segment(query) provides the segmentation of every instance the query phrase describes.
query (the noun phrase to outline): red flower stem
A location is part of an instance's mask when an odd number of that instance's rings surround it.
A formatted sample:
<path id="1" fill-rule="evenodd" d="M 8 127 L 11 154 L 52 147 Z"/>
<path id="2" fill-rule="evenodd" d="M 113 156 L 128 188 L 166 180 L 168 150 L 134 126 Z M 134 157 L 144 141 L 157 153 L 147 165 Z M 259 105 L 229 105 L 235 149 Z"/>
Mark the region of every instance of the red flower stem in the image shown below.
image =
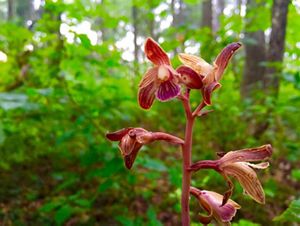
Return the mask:
<path id="1" fill-rule="evenodd" d="M 193 117 L 196 117 L 199 113 L 206 105 L 203 100 L 194 111 L 192 114 Z"/>
<path id="2" fill-rule="evenodd" d="M 198 114 L 206 105 L 203 100 L 193 112 L 192 114 L 190 103 L 189 92 L 190 90 L 187 89 L 184 95 L 178 97 L 182 102 L 185 110 L 186 118 L 185 140 L 184 144 L 182 146 L 182 153 L 183 157 L 182 172 L 183 176 L 182 179 L 182 183 L 181 206 L 181 210 L 182 226 L 190 226 L 189 203 L 190 191 L 191 177 L 191 173 L 190 169 L 191 163 L 192 140 L 193 130 L 194 121 Z"/>
<path id="3" fill-rule="evenodd" d="M 185 142 L 182 147 L 183 162 L 182 167 L 183 176 L 182 181 L 181 207 L 182 226 L 190 226 L 189 205 L 190 188 L 191 178 L 191 173 L 189 170 L 191 163 L 192 138 L 193 126 L 195 117 L 193 117 L 190 106 L 189 97 L 188 95 L 185 96 L 189 98 L 184 98 L 180 99 L 182 100 L 186 115 L 186 120 L 187 120 L 186 124 L 185 135 Z"/>

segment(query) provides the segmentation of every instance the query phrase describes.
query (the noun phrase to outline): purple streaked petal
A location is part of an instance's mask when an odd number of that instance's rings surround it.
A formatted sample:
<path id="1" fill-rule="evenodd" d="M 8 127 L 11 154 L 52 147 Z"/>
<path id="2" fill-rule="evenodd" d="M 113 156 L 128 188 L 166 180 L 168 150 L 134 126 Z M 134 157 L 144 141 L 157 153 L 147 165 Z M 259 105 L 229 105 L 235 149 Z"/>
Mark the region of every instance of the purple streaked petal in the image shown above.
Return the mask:
<path id="1" fill-rule="evenodd" d="M 240 207 L 237 203 L 230 199 L 228 201 L 226 204 L 222 206 L 223 196 L 215 192 L 209 191 L 202 191 L 201 194 L 200 198 L 204 199 L 211 207 L 213 211 L 213 215 L 215 219 L 219 222 L 230 222 L 235 215 L 236 214 L 236 210 L 240 208 Z"/>
<path id="2" fill-rule="evenodd" d="M 241 44 L 236 42 L 234 43 L 232 43 L 226 46 L 217 57 L 215 61 L 215 65 L 217 66 L 215 73 L 215 77 L 216 81 L 219 81 L 221 79 L 224 72 L 230 60 L 233 55 L 241 46 Z"/>
<path id="3" fill-rule="evenodd" d="M 119 148 L 121 152 L 122 155 L 124 156 L 130 154 L 133 150 L 136 142 L 135 138 L 130 137 L 127 133 L 121 140 L 119 144 Z"/>
<path id="4" fill-rule="evenodd" d="M 158 72 L 158 67 L 154 67 L 149 69 L 148 69 L 146 73 L 144 75 L 139 85 L 139 87 L 140 89 L 145 87 L 149 85 L 154 82 L 157 78 Z"/>
<path id="5" fill-rule="evenodd" d="M 166 65 L 170 65 L 170 61 L 168 56 L 164 50 L 160 47 L 160 45 L 151 38 L 147 38 L 145 45 L 145 52 L 147 57 L 153 64 L 157 65 L 161 65 L 165 64 Z"/>
<path id="6" fill-rule="evenodd" d="M 179 85 L 175 83 L 173 79 L 171 79 L 169 80 L 164 82 L 160 84 L 156 93 L 156 97 L 161 101 L 167 101 L 173 98 L 174 98 L 179 95 L 180 91 L 180 87 Z"/>
<path id="7" fill-rule="evenodd" d="M 110 140 L 111 141 L 119 141 L 132 129 L 134 128 L 130 127 L 128 128 L 124 128 L 120 130 L 114 132 L 108 133 L 106 134 L 106 138 Z"/>
<path id="8" fill-rule="evenodd" d="M 138 94 L 138 98 L 139 104 L 143 109 L 147 109 L 151 108 L 152 105 L 155 98 L 155 93 L 157 89 L 155 82 L 153 82 L 148 85 L 144 87 L 139 89 Z"/>
<path id="9" fill-rule="evenodd" d="M 231 151 L 229 152 L 224 155 L 220 160 L 221 164 L 230 164 L 236 162 L 242 162 L 263 161 L 268 159 L 272 154 L 272 146 L 269 144 L 258 147 L 242 149 L 243 150 Z"/>
<path id="10" fill-rule="evenodd" d="M 136 158 L 139 151 L 142 146 L 142 144 L 136 142 L 134 145 L 133 149 L 131 153 L 127 155 L 124 155 L 124 159 L 125 165 L 127 169 L 131 169 Z"/>
<path id="11" fill-rule="evenodd" d="M 221 87 L 221 84 L 217 82 L 214 82 L 204 87 L 204 89 L 202 89 L 202 96 L 204 101 L 206 105 L 211 105 L 212 103 L 211 99 L 212 93 L 215 90 Z"/>
<path id="12" fill-rule="evenodd" d="M 252 198 L 257 202 L 261 204 L 265 204 L 265 196 L 264 191 L 260 182 L 257 177 L 255 171 L 244 162 L 235 162 L 237 163 L 232 163 L 222 167 L 223 172 L 228 175 L 230 176 L 234 176 L 239 182 L 248 195 Z"/>

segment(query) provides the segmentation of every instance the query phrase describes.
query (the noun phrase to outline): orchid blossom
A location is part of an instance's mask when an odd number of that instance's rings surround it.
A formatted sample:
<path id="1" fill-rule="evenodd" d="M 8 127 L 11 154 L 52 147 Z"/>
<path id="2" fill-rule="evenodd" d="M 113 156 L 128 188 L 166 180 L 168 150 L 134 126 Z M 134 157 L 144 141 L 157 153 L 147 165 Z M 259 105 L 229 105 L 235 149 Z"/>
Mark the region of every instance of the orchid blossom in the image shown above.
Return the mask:
<path id="1" fill-rule="evenodd" d="M 179 59 L 185 66 L 189 67 L 195 71 L 199 76 L 203 77 L 202 81 L 204 86 L 202 90 L 203 99 L 206 105 L 211 105 L 211 96 L 212 92 L 221 86 L 220 81 L 227 66 L 231 58 L 236 51 L 241 47 L 241 43 L 231 43 L 224 48 L 217 57 L 212 66 L 203 59 L 199 57 L 192 55 L 183 53 L 179 54 Z"/>
<path id="2" fill-rule="evenodd" d="M 163 140 L 175 144 L 183 144 L 184 141 L 179 138 L 166 133 L 158 132 L 150 132 L 142 128 L 134 128 L 130 127 L 126 128 L 111 133 L 107 133 L 106 136 L 109 140 L 114 141 L 119 141 L 119 148 L 124 159 L 125 165 L 128 169 L 131 169 L 134 162 L 139 151 L 144 144 L 148 144 L 154 141 L 159 140 Z"/>
<path id="3" fill-rule="evenodd" d="M 138 96 L 138 100 L 141 107 L 145 109 L 150 109 L 156 96 L 159 101 L 167 101 L 174 98 L 180 94 L 179 75 L 176 71 L 172 68 L 170 60 L 165 51 L 152 39 L 148 38 L 145 44 L 145 51 L 147 58 L 155 65 L 146 72 L 139 85 Z"/>
<path id="4" fill-rule="evenodd" d="M 272 155 L 272 149 L 271 145 L 265 145 L 260 147 L 228 152 L 220 155 L 220 158 L 216 160 L 203 160 L 192 164 L 192 157 L 193 129 L 194 123 L 197 117 L 207 114 L 212 110 L 203 110 L 207 105 L 211 105 L 211 96 L 213 91 L 221 86 L 220 81 L 230 59 L 237 50 L 241 47 L 241 43 L 232 43 L 226 46 L 217 57 L 212 66 L 201 58 L 187 54 L 180 54 L 179 58 L 183 64 L 174 71 L 167 53 L 153 39 L 147 38 L 145 45 L 145 52 L 146 56 L 154 65 L 144 75 L 139 85 L 138 94 L 139 105 L 144 109 L 150 109 L 156 97 L 159 101 L 167 101 L 176 97 L 181 101 L 185 112 L 186 120 L 184 140 L 172 135 L 161 132 L 150 132 L 142 128 L 136 128 L 130 127 L 122 129 L 118 131 L 106 134 L 107 138 L 112 141 L 118 141 L 120 150 L 127 168 L 131 169 L 139 151 L 142 146 L 158 140 L 162 140 L 174 144 L 181 145 L 182 151 L 182 176 L 181 199 L 181 218 L 182 226 L 190 226 L 190 194 L 196 197 L 203 208 L 209 214 L 205 216 L 200 215 L 200 222 L 207 226 L 213 219 L 220 225 L 229 225 L 237 210 L 241 208 L 238 204 L 230 199 L 233 191 L 233 184 L 230 178 L 232 176 L 236 178 L 249 196 L 259 203 L 265 203 L 265 197 L 264 192 L 255 172 L 252 168 L 264 169 L 268 167 L 269 163 L 265 162 L 254 164 L 249 162 L 265 161 Z M 211 191 L 201 190 L 191 186 L 192 173 L 201 169 L 213 169 L 222 175 L 229 185 L 229 190 L 223 195 Z M 194 89 L 201 90 L 203 99 L 194 110 L 191 106 L 190 93 Z"/>
<path id="5" fill-rule="evenodd" d="M 231 151 L 225 154 L 224 156 L 217 160 L 208 160 L 200 161 L 196 163 L 191 166 L 191 170 L 194 171 L 205 168 L 212 168 L 221 173 L 227 181 L 230 188 L 231 189 L 225 193 L 223 204 L 224 204 L 230 196 L 232 192 L 233 188 L 233 184 L 229 178 L 229 176 L 235 177 L 239 182 L 243 188 L 246 194 L 247 194 L 253 199 L 257 202 L 263 204 L 265 203 L 265 194 L 260 182 L 257 177 L 256 173 L 252 168 L 260 169 L 264 169 L 269 166 L 269 162 L 262 162 L 258 164 L 253 164 L 249 162 L 263 161 L 268 159 L 272 153 L 272 146 L 268 144 L 255 148 L 244 149 L 235 151 Z"/>
<path id="6" fill-rule="evenodd" d="M 240 205 L 233 201 L 234 200 L 229 199 L 225 205 L 222 205 L 223 196 L 215 192 L 211 191 L 207 191 L 203 190 L 201 192 L 198 188 L 191 187 L 190 189 L 190 193 L 197 198 L 200 204 L 205 211 L 207 211 L 208 215 L 207 216 L 199 215 L 200 222 L 205 225 L 210 223 L 213 218 L 218 224 L 219 225 L 230 225 L 230 222 L 235 215 L 237 210 L 241 208 Z"/>

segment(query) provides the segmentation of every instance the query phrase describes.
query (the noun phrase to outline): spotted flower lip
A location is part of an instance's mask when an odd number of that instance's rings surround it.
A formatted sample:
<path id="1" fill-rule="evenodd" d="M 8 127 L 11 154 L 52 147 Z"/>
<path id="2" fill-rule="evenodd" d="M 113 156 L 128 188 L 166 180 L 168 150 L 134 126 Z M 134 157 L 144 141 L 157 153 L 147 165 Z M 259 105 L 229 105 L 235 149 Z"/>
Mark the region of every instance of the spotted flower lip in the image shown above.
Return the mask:
<path id="1" fill-rule="evenodd" d="M 187 88 L 192 89 L 200 89 L 203 87 L 203 83 L 202 81 L 204 77 L 197 73 L 192 69 L 189 67 L 182 65 L 175 70 L 181 75 L 180 78 L 181 83 L 185 84 Z"/>
<path id="2" fill-rule="evenodd" d="M 179 60 L 185 65 L 189 67 L 195 71 L 195 72 L 204 77 L 202 81 L 204 86 L 202 90 L 202 93 L 204 101 L 207 105 L 211 105 L 211 95 L 214 90 L 221 87 L 220 83 L 219 83 L 228 64 L 231 58 L 236 51 L 241 47 L 241 43 L 235 42 L 226 46 L 220 53 L 217 57 L 212 65 L 208 63 L 203 59 L 199 57 L 192 55 L 183 53 L 179 54 Z"/>
<path id="3" fill-rule="evenodd" d="M 156 97 L 159 101 L 167 101 L 178 96 L 180 92 L 180 88 L 178 80 L 179 74 L 173 69 L 171 65 L 170 60 L 165 51 L 151 38 L 147 38 L 145 45 L 145 53 L 147 57 L 155 66 L 147 70 L 142 79 L 139 85 L 138 98 L 139 104 L 142 108 L 146 109 L 150 109 Z"/>
<path id="4" fill-rule="evenodd" d="M 255 172 L 252 168 L 261 169 L 265 169 L 269 166 L 269 162 L 263 162 L 255 164 L 249 162 L 266 161 L 272 154 L 272 146 L 269 144 L 254 148 L 249 148 L 235 151 L 231 151 L 227 153 L 217 160 L 212 160 L 200 161 L 190 166 L 191 171 L 196 171 L 205 168 L 210 168 L 215 170 L 221 173 L 226 180 L 229 186 L 229 190 L 224 194 L 223 206 L 231 195 L 233 190 L 233 184 L 228 176 L 234 176 L 239 182 L 243 188 L 246 194 L 248 195 L 257 202 L 261 204 L 265 204 L 265 196 L 264 191 L 260 182 Z"/>
<path id="5" fill-rule="evenodd" d="M 208 214 L 209 215 L 205 216 L 200 215 L 199 217 L 202 224 L 208 224 L 214 219 L 217 221 L 218 225 L 230 225 L 230 222 L 235 215 L 238 209 L 242 208 L 241 207 L 241 206 L 232 200 L 230 198 L 225 205 L 222 205 L 223 196 L 215 192 L 211 191 L 200 190 L 194 187 L 190 187 L 190 193 L 197 198 L 200 204 L 203 208 Z"/>
<path id="6" fill-rule="evenodd" d="M 131 169 L 139 151 L 143 145 L 148 144 L 152 142 L 158 140 L 162 140 L 174 144 L 183 144 L 184 142 L 183 140 L 175 136 L 166 133 L 160 132 L 150 132 L 142 128 L 138 128 L 128 127 L 129 128 L 124 128 L 115 132 L 105 134 L 108 140 L 113 141 L 119 141 L 119 148 L 124 159 L 125 164 L 126 168 Z"/>

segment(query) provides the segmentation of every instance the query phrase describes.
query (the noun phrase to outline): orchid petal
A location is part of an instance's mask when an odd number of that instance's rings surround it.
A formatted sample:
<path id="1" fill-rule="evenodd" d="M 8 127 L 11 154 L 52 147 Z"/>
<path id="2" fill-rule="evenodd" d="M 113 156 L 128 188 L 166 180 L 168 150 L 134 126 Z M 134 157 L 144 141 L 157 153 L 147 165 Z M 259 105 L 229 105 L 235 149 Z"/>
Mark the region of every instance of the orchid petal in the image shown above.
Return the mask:
<path id="1" fill-rule="evenodd" d="M 170 65 L 170 61 L 168 56 L 164 50 L 160 47 L 160 45 L 151 38 L 147 38 L 145 45 L 145 52 L 147 57 L 150 61 L 156 65 L 161 65 L 165 64 L 166 65 Z"/>
<path id="2" fill-rule="evenodd" d="M 127 133 L 121 140 L 119 144 L 119 148 L 123 156 L 130 154 L 133 150 L 136 142 L 135 138 L 130 137 Z"/>
<path id="3" fill-rule="evenodd" d="M 203 88 L 202 93 L 203 99 L 206 105 L 210 105 L 212 104 L 211 100 L 212 92 L 217 89 L 221 87 L 221 84 L 216 82 L 214 82 L 209 85 L 204 87 L 204 90 Z"/>
<path id="4" fill-rule="evenodd" d="M 269 162 L 264 162 L 257 164 L 253 164 L 246 162 L 244 163 L 251 167 L 257 169 L 265 169 L 269 167 Z"/>
<path id="5" fill-rule="evenodd" d="M 127 155 L 124 155 L 124 159 L 125 165 L 127 169 L 131 169 L 136 158 L 139 151 L 142 146 L 143 145 L 136 142 L 134 145 L 131 153 Z"/>
<path id="6" fill-rule="evenodd" d="M 119 141 L 132 129 L 134 128 L 130 127 L 128 128 L 124 128 L 115 132 L 108 133 L 106 134 L 106 138 L 110 140 L 111 141 Z"/>
<path id="7" fill-rule="evenodd" d="M 249 196 L 259 203 L 264 204 L 265 202 L 265 195 L 263 189 L 259 180 L 258 179 L 256 174 L 254 170 L 249 167 L 248 165 L 243 162 L 235 162 L 237 163 L 232 163 L 223 167 L 222 169 L 225 174 L 229 175 L 234 176 L 239 182 Z"/>
<path id="8" fill-rule="evenodd" d="M 228 201 L 225 205 L 222 206 L 221 204 L 223 200 L 223 196 L 215 192 L 211 191 L 202 191 L 202 195 L 207 201 L 211 203 L 211 205 L 217 214 L 219 218 L 220 221 L 225 222 L 230 222 L 235 215 L 236 213 L 236 209 L 240 209 L 241 208 L 239 204 L 230 199 Z"/>
<path id="9" fill-rule="evenodd" d="M 221 223 L 224 225 L 230 225 L 229 223 L 235 215 L 236 214 L 236 210 L 241 208 L 239 204 L 230 199 L 228 201 L 225 205 L 221 205 L 223 201 L 223 196 L 215 192 L 209 191 L 201 191 L 195 188 L 191 187 L 190 190 L 191 194 L 195 196 L 199 201 L 199 202 L 204 209 L 209 213 L 209 217 L 213 216 L 215 220 L 219 223 Z"/>
<path id="10" fill-rule="evenodd" d="M 202 79 L 199 74 L 194 71 L 194 70 L 189 67 L 185 66 L 181 66 L 175 70 L 180 74 L 181 74 L 181 82 L 185 84 L 188 88 L 193 89 L 200 89 L 204 86 L 203 85 Z"/>
<path id="11" fill-rule="evenodd" d="M 179 60 L 185 65 L 192 68 L 195 71 L 199 74 L 205 76 L 206 76 L 212 72 L 213 70 L 213 66 L 208 63 L 203 59 L 199 57 L 193 55 L 182 53 L 180 54 L 179 55 Z"/>
<path id="12" fill-rule="evenodd" d="M 220 206 L 224 206 L 227 203 L 231 196 L 233 192 L 234 186 L 233 182 L 231 180 L 226 174 L 222 173 L 221 174 L 224 178 L 226 181 L 229 188 L 224 194 L 223 196 L 222 205 Z"/>
<path id="13" fill-rule="evenodd" d="M 219 81 L 221 79 L 224 72 L 230 60 L 233 55 L 241 46 L 241 44 L 236 42 L 234 43 L 232 43 L 226 46 L 217 57 L 214 64 L 216 65 L 215 77 L 216 81 Z"/>
<path id="14" fill-rule="evenodd" d="M 194 187 L 190 187 L 190 193 L 195 197 L 196 197 L 199 203 L 208 214 L 209 215 L 205 216 L 201 214 L 199 214 L 199 219 L 201 223 L 205 225 L 205 224 L 209 224 L 211 222 L 213 215 L 213 210 L 209 203 L 206 200 L 202 199 L 201 195 L 201 191 L 198 189 Z"/>
<path id="15" fill-rule="evenodd" d="M 144 75 L 139 85 L 139 88 L 145 88 L 145 87 L 150 85 L 152 83 L 157 79 L 158 71 L 158 67 L 154 67 L 149 69 L 148 69 L 146 73 Z"/>
<path id="16" fill-rule="evenodd" d="M 177 84 L 176 84 L 174 79 L 170 79 L 170 80 L 164 82 L 160 84 L 156 93 L 156 97 L 161 101 L 167 101 L 173 98 L 174 98 L 179 95 L 180 91 L 180 86 Z"/>
<path id="17" fill-rule="evenodd" d="M 155 98 L 155 93 L 157 89 L 157 84 L 156 86 L 155 82 L 153 82 L 144 87 L 139 89 L 138 94 L 138 98 L 139 104 L 142 108 L 147 109 L 149 109 L 152 105 Z"/>
<path id="18" fill-rule="evenodd" d="M 243 162 L 262 161 L 267 160 L 272 154 L 272 146 L 269 144 L 254 148 L 248 148 L 240 150 L 235 151 L 231 151 L 225 154 L 220 160 L 222 163 L 220 164 L 230 164 L 236 162 Z"/>

